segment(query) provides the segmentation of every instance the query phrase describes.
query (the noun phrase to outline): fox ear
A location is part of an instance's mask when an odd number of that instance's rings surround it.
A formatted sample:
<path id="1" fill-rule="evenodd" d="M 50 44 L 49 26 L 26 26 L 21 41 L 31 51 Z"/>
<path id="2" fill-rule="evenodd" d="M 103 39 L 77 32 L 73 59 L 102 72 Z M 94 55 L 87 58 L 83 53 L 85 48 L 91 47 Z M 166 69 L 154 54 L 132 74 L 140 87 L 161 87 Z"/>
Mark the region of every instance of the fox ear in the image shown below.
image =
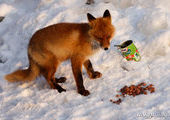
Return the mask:
<path id="1" fill-rule="evenodd" d="M 94 20 L 96 20 L 96 18 L 94 16 L 89 13 L 87 13 L 87 17 L 89 21 L 90 22 Z"/>
<path id="2" fill-rule="evenodd" d="M 109 10 L 108 9 L 106 10 L 105 11 L 103 15 L 104 19 L 106 17 L 111 17 Z"/>

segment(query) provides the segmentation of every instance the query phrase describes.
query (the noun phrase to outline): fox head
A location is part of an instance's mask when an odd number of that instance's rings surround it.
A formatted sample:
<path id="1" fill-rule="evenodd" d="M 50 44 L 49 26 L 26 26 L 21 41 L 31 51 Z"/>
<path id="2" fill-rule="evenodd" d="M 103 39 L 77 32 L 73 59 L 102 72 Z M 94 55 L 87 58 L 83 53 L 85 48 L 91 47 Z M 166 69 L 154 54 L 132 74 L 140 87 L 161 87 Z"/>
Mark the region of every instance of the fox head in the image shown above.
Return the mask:
<path id="1" fill-rule="evenodd" d="M 104 50 L 108 50 L 109 49 L 111 40 L 114 35 L 115 31 L 115 27 L 112 25 L 111 20 L 111 16 L 109 10 L 106 10 L 103 15 L 103 17 L 96 18 L 92 15 L 89 13 L 87 13 L 87 17 L 89 22 L 89 25 L 91 29 L 89 31 L 89 35 L 100 44 L 100 48 L 101 46 Z"/>

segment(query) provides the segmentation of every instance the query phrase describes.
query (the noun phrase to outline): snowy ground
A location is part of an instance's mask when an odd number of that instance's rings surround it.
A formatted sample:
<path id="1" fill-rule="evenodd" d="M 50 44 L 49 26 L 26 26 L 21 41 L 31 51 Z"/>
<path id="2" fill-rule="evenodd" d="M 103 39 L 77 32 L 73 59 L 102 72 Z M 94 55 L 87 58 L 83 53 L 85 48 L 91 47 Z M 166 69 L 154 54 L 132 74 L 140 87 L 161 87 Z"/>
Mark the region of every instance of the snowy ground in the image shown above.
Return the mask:
<path id="1" fill-rule="evenodd" d="M 0 24 L 0 120 L 141 120 L 145 119 L 160 120 L 170 120 L 170 35 L 170 4 L 169 0 L 101 0 L 95 0 L 95 4 L 90 6 L 85 5 L 86 0 L 0 0 L 0 16 L 5 16 L 5 18 Z M 55 76 L 67 76 L 67 81 L 61 85 L 68 90 L 64 93 L 59 94 L 56 90 L 51 90 L 43 77 L 29 83 L 9 83 L 4 80 L 3 76 L 19 68 L 23 68 L 28 66 L 27 51 L 27 45 L 32 34 L 38 29 L 55 23 L 64 22 L 87 22 L 86 13 L 88 12 L 97 17 L 102 16 L 105 9 L 109 9 L 112 16 L 112 22 L 116 28 L 116 35 L 112 42 L 111 49 L 107 52 L 101 50 L 98 54 L 91 58 L 95 69 L 103 73 L 102 78 L 95 80 L 90 80 L 84 70 L 84 79 L 85 87 L 92 93 L 86 97 L 79 95 L 76 91 L 76 86 L 73 77 L 69 61 L 67 61 L 60 66 Z M 143 95 L 135 97 L 127 97 L 120 105 L 112 104 L 109 100 L 115 96 L 120 88 L 126 85 L 136 84 L 143 81 L 154 84 L 157 92 L 147 95 L 148 96 Z M 139 62 L 128 62 L 124 60 L 117 50 L 113 46 L 129 39 L 135 40 L 134 41 L 139 50 L 143 59 Z M 121 68 L 125 67 L 129 70 L 127 71 Z"/>

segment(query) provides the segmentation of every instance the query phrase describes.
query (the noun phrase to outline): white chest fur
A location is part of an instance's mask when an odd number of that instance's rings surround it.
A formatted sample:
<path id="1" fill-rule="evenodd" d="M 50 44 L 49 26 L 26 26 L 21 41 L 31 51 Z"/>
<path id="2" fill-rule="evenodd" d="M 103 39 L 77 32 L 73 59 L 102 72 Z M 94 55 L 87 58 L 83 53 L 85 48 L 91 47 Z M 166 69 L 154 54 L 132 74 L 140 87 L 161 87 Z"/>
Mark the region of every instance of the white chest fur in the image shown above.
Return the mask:
<path id="1" fill-rule="evenodd" d="M 101 47 L 99 42 L 95 40 L 92 40 L 91 43 L 91 47 L 93 51 L 99 50 Z"/>

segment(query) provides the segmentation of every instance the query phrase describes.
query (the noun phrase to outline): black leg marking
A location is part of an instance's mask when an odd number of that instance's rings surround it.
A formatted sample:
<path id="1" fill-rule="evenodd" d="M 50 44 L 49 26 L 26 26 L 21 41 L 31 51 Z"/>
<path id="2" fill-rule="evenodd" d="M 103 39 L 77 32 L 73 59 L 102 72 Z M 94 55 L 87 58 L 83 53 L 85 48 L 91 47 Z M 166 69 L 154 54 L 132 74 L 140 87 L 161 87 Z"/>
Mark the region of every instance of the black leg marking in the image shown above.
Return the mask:
<path id="1" fill-rule="evenodd" d="M 59 78 L 55 78 L 55 82 L 58 83 L 64 83 L 66 81 L 66 77 L 61 77 Z"/>

